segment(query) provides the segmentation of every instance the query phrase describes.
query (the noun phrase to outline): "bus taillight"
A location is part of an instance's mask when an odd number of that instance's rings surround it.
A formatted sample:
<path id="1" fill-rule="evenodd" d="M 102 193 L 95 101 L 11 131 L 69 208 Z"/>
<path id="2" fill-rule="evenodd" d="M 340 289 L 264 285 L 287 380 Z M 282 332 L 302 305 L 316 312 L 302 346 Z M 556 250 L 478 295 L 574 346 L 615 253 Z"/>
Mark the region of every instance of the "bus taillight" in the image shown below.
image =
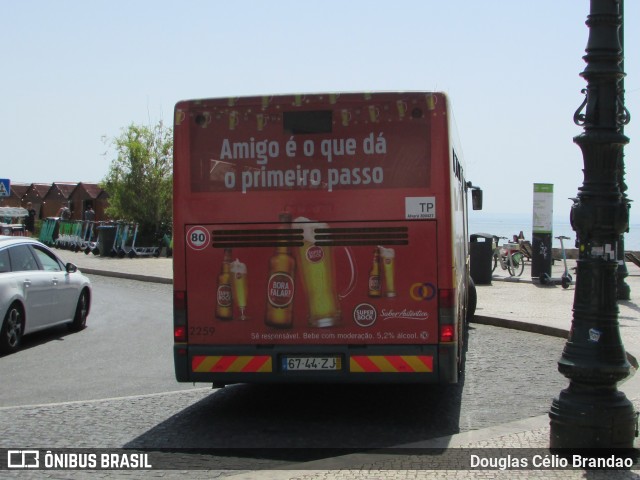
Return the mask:
<path id="1" fill-rule="evenodd" d="M 455 314 L 455 289 L 440 289 L 438 292 L 438 305 L 439 327 L 439 342 L 451 342 L 455 341 Z"/>
<path id="2" fill-rule="evenodd" d="M 173 309 L 174 313 L 174 342 L 187 342 L 187 299 L 186 292 L 176 290 L 174 293 Z"/>
<path id="3" fill-rule="evenodd" d="M 439 340 L 442 343 L 449 343 L 454 341 L 455 337 L 454 325 L 440 325 Z"/>
<path id="4" fill-rule="evenodd" d="M 182 343 L 186 342 L 186 326 L 174 326 L 174 342 L 178 343 Z"/>

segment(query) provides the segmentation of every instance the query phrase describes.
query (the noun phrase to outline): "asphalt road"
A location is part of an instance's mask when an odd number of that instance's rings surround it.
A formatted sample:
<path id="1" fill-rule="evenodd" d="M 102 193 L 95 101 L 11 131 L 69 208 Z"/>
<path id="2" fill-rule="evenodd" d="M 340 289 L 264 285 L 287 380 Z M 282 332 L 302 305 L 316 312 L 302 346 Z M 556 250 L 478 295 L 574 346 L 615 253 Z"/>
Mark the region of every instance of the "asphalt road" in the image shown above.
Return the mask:
<path id="1" fill-rule="evenodd" d="M 173 376 L 171 325 L 171 286 L 93 276 L 94 302 L 86 330 L 72 335 L 63 328 L 33 336 L 18 353 L 0 358 L 0 423 L 5 431 L 0 446 L 12 448 L 19 446 L 62 447 L 211 448 L 283 447 L 368 448 L 397 445 L 480 428 L 546 413 L 553 397 L 568 384 L 555 368 L 564 343 L 561 339 L 480 325 L 471 325 L 465 377 L 460 384 L 440 386 L 275 386 L 237 385 L 218 390 L 176 383 Z"/>
<path id="2" fill-rule="evenodd" d="M 2 386 L 0 393 L 0 406 L 44 404 L 59 402 L 108 398 L 180 390 L 190 387 L 176 382 L 173 372 L 172 343 L 172 291 L 170 286 L 95 276 L 90 276 L 93 286 L 93 302 L 86 329 L 77 333 L 70 333 L 66 326 L 24 337 L 24 347 L 17 353 L 0 358 L 0 375 Z"/>

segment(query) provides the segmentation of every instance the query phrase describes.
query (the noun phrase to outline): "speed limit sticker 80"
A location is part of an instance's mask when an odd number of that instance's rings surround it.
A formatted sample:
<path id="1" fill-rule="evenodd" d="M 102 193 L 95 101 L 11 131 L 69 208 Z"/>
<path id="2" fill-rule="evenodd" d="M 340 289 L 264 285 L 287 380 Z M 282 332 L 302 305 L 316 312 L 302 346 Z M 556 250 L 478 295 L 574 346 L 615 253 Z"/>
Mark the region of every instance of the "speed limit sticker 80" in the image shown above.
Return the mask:
<path id="1" fill-rule="evenodd" d="M 210 233 L 207 229 L 201 226 L 195 226 L 190 228 L 187 232 L 187 245 L 194 250 L 203 250 L 207 248 L 210 243 L 211 238 Z"/>

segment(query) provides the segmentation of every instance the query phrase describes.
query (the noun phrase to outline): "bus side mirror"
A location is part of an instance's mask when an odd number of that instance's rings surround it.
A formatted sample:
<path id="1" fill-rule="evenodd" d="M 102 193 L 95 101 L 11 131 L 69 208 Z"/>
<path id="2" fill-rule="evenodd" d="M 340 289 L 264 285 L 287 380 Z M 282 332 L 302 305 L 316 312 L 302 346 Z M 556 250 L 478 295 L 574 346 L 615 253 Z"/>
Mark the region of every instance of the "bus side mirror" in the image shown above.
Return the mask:
<path id="1" fill-rule="evenodd" d="M 475 210 L 482 210 L 483 206 L 483 191 L 480 189 L 473 189 L 472 192 L 472 209 Z"/>
<path id="2" fill-rule="evenodd" d="M 466 182 L 467 189 L 471 189 L 472 199 L 472 210 L 482 210 L 483 206 L 483 192 L 481 188 L 473 185 L 471 182 Z"/>

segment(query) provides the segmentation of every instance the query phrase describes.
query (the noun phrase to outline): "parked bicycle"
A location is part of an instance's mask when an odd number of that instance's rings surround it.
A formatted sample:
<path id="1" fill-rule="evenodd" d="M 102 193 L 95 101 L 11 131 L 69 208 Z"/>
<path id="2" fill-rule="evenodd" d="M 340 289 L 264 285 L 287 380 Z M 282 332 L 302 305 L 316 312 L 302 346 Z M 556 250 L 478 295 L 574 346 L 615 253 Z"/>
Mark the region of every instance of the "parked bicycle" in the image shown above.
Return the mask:
<path id="1" fill-rule="evenodd" d="M 511 243 L 507 242 L 502 245 L 499 245 L 499 239 L 508 240 L 508 237 L 500 237 L 494 236 L 493 263 L 493 267 L 492 271 L 493 273 L 499 264 L 503 270 L 507 270 L 511 276 L 521 276 L 524 270 L 525 256 L 520 249 L 520 245 L 517 243 Z"/>

